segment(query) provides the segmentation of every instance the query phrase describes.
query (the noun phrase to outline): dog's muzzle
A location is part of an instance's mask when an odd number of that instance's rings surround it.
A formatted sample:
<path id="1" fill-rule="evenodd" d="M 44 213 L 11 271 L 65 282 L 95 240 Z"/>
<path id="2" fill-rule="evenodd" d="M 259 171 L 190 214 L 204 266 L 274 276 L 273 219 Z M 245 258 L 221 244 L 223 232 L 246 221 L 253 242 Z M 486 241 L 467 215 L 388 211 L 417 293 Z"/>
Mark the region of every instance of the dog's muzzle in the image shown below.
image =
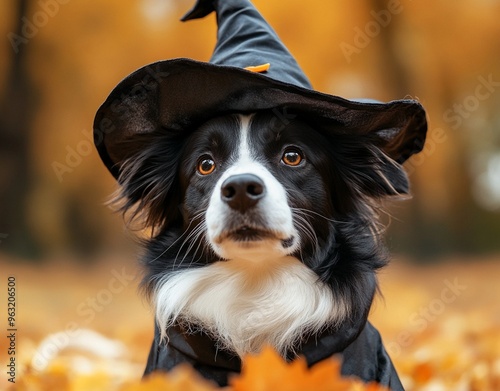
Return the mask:
<path id="1" fill-rule="evenodd" d="M 260 200 L 264 198 L 266 194 L 266 188 L 262 179 L 253 174 L 246 173 L 229 176 L 221 185 L 221 199 L 223 203 L 227 204 L 234 214 L 229 225 L 234 227 L 227 231 L 227 237 L 237 241 L 253 241 L 275 236 L 266 228 L 261 210 L 259 213 L 257 206 Z"/>
<path id="2" fill-rule="evenodd" d="M 287 194 L 284 188 L 272 174 L 259 165 L 255 164 L 248 167 L 241 167 L 247 172 L 234 172 L 224 178 L 216 185 L 217 189 L 212 194 L 206 216 L 208 240 L 215 252 L 225 259 L 259 259 L 287 255 L 295 250 L 299 245 L 298 237 L 293 225 L 291 210 L 287 201 Z"/>
<path id="3" fill-rule="evenodd" d="M 243 214 L 252 208 L 265 196 L 266 188 L 264 182 L 257 176 L 253 174 L 240 174 L 231 176 L 224 181 L 221 187 L 221 199 L 231 208 Z"/>

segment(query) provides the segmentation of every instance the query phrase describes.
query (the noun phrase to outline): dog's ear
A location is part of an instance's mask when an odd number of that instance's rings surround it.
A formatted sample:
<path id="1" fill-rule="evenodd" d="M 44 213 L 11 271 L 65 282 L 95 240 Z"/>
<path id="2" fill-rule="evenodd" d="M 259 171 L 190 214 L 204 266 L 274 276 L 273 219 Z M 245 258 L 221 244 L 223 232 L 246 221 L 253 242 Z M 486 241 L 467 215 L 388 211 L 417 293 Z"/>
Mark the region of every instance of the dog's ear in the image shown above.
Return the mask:
<path id="1" fill-rule="evenodd" d="M 402 165 L 398 163 L 383 152 L 377 148 L 369 147 L 369 153 L 374 157 L 370 157 L 368 161 L 370 162 L 360 179 L 363 185 L 364 192 L 369 195 L 374 197 L 403 195 L 409 193 L 409 182 L 408 177 Z"/>
<path id="2" fill-rule="evenodd" d="M 388 196 L 404 195 L 409 193 L 409 181 L 402 165 L 386 154 L 384 150 L 380 148 L 380 139 L 373 135 L 334 135 L 330 134 L 332 164 L 335 171 L 347 186 L 346 190 L 350 193 L 363 195 L 378 199 Z"/>
<path id="3" fill-rule="evenodd" d="M 411 155 L 419 152 L 423 149 L 427 127 L 425 112 L 417 110 L 418 106 L 406 108 L 403 112 L 395 110 L 402 103 L 392 102 L 393 108 L 381 114 L 377 121 L 369 120 L 360 116 L 351 121 L 355 126 L 345 120 L 333 124 L 318 117 L 305 116 L 304 119 L 323 134 L 330 142 L 335 166 L 339 168 L 339 173 L 345 181 L 353 186 L 352 190 L 376 198 L 387 196 L 409 194 L 409 181 L 402 165 Z M 374 102 L 374 107 L 379 107 Z"/>
<path id="4" fill-rule="evenodd" d="M 408 177 L 401 163 L 414 153 L 420 151 L 423 147 L 426 132 L 421 130 L 426 128 L 425 123 L 412 126 L 407 125 L 399 128 L 386 128 L 378 129 L 375 127 L 365 134 L 360 137 L 361 148 L 366 150 L 366 155 L 368 163 L 367 171 L 363 177 L 365 184 L 365 192 L 369 195 L 376 197 L 388 195 L 400 195 L 409 193 L 409 182 Z"/>
<path id="5" fill-rule="evenodd" d="M 120 187 L 112 201 L 127 218 L 128 222 L 137 221 L 141 223 L 139 228 L 147 227 L 154 230 L 175 224 L 180 218 L 179 204 L 181 203 L 182 197 L 178 183 L 178 169 L 185 138 L 174 134 L 160 134 L 153 133 L 139 135 L 128 146 L 126 141 L 122 141 L 121 150 L 128 150 L 129 157 L 120 164 L 120 173 L 118 180 Z"/>

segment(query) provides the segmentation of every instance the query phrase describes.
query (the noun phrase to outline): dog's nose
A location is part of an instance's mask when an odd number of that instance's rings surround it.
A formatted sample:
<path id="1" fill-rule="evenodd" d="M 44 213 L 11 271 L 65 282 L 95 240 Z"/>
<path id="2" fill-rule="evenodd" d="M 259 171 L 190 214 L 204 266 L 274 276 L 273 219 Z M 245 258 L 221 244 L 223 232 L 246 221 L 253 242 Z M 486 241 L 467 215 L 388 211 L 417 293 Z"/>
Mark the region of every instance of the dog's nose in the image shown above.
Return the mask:
<path id="1" fill-rule="evenodd" d="M 261 198 L 265 195 L 265 186 L 262 180 L 258 176 L 251 174 L 239 174 L 228 177 L 222 184 L 221 189 L 221 199 L 225 202 L 233 209 L 240 211 L 241 213 L 245 213 L 248 209 L 256 205 Z"/>

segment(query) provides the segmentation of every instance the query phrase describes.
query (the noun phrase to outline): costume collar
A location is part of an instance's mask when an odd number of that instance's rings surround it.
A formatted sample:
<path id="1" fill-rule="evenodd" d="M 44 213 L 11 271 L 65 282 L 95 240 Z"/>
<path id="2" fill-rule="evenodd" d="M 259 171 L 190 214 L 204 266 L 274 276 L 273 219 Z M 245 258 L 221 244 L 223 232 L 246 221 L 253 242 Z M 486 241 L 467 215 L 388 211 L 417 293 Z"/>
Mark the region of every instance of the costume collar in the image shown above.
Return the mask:
<path id="1" fill-rule="evenodd" d="M 199 331 L 190 331 L 179 325 L 171 326 L 167 331 L 168 345 L 194 360 L 203 364 L 231 371 L 239 372 L 241 369 L 241 359 L 233 353 L 217 348 L 217 342 L 207 334 Z M 304 356 L 309 367 L 320 361 L 335 354 L 340 353 L 356 339 L 366 325 L 368 312 L 367 310 L 365 313 L 348 322 L 337 328 L 330 328 L 317 335 L 310 336 L 302 345 L 298 350 L 298 356 Z M 292 360 L 294 356 L 289 353 L 288 361 Z"/>

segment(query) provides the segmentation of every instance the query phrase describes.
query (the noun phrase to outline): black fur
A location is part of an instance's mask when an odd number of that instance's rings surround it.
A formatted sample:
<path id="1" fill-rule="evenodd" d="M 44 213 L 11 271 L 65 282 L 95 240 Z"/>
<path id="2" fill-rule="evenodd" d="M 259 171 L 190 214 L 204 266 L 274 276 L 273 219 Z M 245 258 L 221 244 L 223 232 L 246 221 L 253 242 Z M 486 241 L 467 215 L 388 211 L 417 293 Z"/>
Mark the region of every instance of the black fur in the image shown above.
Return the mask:
<path id="1" fill-rule="evenodd" d="M 408 193 L 408 180 L 401 166 L 383 153 L 377 146 L 380 140 L 376 134 L 361 135 L 344 133 L 340 125 L 335 130 L 317 126 L 297 112 L 292 120 L 285 123 L 277 121 L 273 112 L 265 111 L 256 114 L 251 121 L 250 138 L 254 154 L 287 190 L 289 206 L 294 209 L 294 222 L 302 236 L 302 246 L 294 255 L 315 272 L 321 280 L 331 287 L 333 293 L 349 300 L 352 319 L 368 312 L 377 289 L 376 270 L 387 264 L 387 254 L 380 236 L 383 231 L 376 220 L 378 203 L 387 196 L 393 196 Z M 182 134 L 164 129 L 145 135 L 136 154 L 122 164 L 120 180 L 121 189 L 117 198 L 124 213 L 131 212 L 131 219 L 142 218 L 145 224 L 152 228 L 153 236 L 144 242 L 145 252 L 143 259 L 146 271 L 142 286 L 150 296 L 161 276 L 185 268 L 201 267 L 219 260 L 208 245 L 203 233 L 197 235 L 195 231 L 202 222 L 213 187 L 224 170 L 234 159 L 239 136 L 236 116 L 229 115 L 213 119 L 198 127 Z M 292 145 L 299 147 L 305 155 L 305 163 L 298 167 L 289 167 L 279 163 L 285 148 Z M 218 163 L 216 172 L 205 178 L 195 173 L 199 157 L 209 153 Z"/>

